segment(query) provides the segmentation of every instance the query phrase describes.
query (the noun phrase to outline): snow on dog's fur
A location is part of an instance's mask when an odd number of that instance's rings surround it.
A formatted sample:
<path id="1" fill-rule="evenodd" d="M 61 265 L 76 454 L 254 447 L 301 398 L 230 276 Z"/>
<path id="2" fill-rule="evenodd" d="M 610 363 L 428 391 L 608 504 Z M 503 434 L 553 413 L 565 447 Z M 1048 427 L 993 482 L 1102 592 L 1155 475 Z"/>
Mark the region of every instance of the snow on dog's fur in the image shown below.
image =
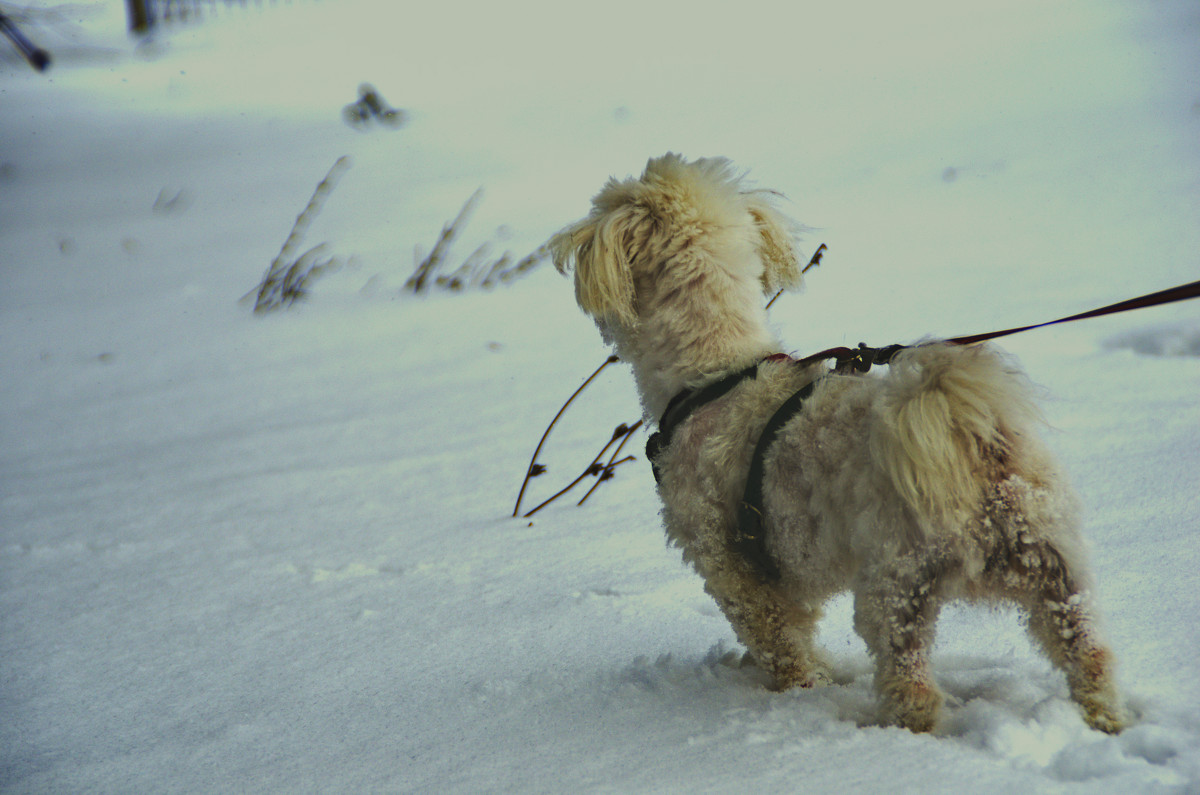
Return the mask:
<path id="1" fill-rule="evenodd" d="M 563 272 L 574 263 L 577 301 L 633 369 L 648 419 L 659 418 L 674 395 L 760 362 L 756 375 L 686 417 L 656 460 L 667 534 L 697 571 L 755 660 L 779 689 L 828 683 L 829 665 L 813 640 L 823 601 L 846 589 L 855 595 L 855 626 L 874 657 L 882 720 L 920 732 L 934 728 L 942 698 L 927 666 L 937 613 L 948 598 L 1005 599 L 1022 605 L 1033 637 L 1066 676 L 1070 691 L 1091 727 L 1118 732 L 1123 722 L 1112 678 L 1113 659 L 1098 634 L 1087 599 L 1089 576 L 1082 551 L 1075 496 L 1035 433 L 1037 415 L 1026 380 L 1014 364 L 992 347 L 926 343 L 898 353 L 882 375 L 830 373 L 822 363 L 805 366 L 770 356 L 781 348 L 768 326 L 763 298 L 781 288 L 798 286 L 801 273 L 788 222 L 774 210 L 768 192 L 744 190 L 727 160 L 687 160 L 670 154 L 650 161 L 640 179 L 611 180 L 597 196 L 589 216 L 561 232 L 554 241 L 555 262 Z M 756 441 L 772 414 L 788 397 L 815 380 L 815 389 L 766 453 L 764 483 L 766 549 L 782 575 L 773 579 L 735 550 L 737 513 Z"/>

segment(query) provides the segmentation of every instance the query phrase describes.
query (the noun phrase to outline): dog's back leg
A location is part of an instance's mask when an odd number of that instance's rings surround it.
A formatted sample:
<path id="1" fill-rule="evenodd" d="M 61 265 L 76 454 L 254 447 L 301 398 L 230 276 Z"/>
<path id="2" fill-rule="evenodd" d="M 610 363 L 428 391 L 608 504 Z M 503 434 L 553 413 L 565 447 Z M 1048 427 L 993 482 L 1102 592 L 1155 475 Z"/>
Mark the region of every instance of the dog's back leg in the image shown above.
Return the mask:
<path id="1" fill-rule="evenodd" d="M 741 642 L 747 646 L 755 663 L 771 677 L 771 688 L 777 691 L 826 684 L 831 681 L 828 661 L 815 644 L 816 627 L 821 615 L 820 604 L 806 606 L 789 599 L 775 587 L 761 582 L 746 563 L 731 556 L 716 567 L 699 567 L 705 580 L 706 591 L 714 598 L 733 627 Z"/>
<path id="2" fill-rule="evenodd" d="M 1027 613 L 1029 631 L 1055 665 L 1065 672 L 1072 699 L 1082 707 L 1086 723 L 1106 733 L 1117 733 L 1123 728 L 1124 722 L 1113 678 L 1114 658 L 1101 639 L 1088 607 L 1082 575 L 1054 541 L 1052 521 L 1029 507 L 1033 504 L 1028 485 L 1020 478 L 1012 478 L 999 485 L 991 510 L 994 525 L 1000 528 L 999 545 L 987 564 L 1003 595 L 1020 603 Z"/>
<path id="3" fill-rule="evenodd" d="M 928 654 L 934 639 L 936 620 L 943 600 L 941 582 L 950 569 L 947 561 L 941 555 L 931 555 L 922 559 L 904 558 L 864 570 L 855 593 L 855 628 L 866 643 L 876 663 L 875 686 L 881 701 L 881 718 L 884 723 L 898 725 L 916 732 L 927 732 L 934 728 L 943 697 L 933 680 L 929 667 Z"/>
<path id="4" fill-rule="evenodd" d="M 1106 733 L 1117 733 L 1124 727 L 1112 674 L 1113 660 L 1111 653 L 1100 640 L 1083 598 L 1061 556 L 1052 545 L 1041 543 L 1024 547 L 1023 556 L 1035 560 L 1024 602 L 1029 616 L 1029 630 L 1051 659 L 1066 675 L 1072 699 L 1082 707 L 1086 723 Z"/>

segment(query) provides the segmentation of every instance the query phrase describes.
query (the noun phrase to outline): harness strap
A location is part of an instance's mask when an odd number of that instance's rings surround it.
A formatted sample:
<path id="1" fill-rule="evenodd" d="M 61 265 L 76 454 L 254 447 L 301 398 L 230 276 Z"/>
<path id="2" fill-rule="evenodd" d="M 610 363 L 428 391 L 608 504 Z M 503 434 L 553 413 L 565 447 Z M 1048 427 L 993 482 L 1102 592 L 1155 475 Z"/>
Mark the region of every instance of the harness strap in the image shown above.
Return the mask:
<path id="1" fill-rule="evenodd" d="M 749 470 L 743 498 L 738 507 L 738 527 L 731 546 L 756 569 L 761 579 L 768 582 L 777 581 L 781 576 L 779 568 L 766 548 L 766 541 L 763 492 L 765 469 L 765 456 L 784 425 L 799 413 L 805 400 L 811 397 L 819 378 L 811 382 L 788 398 L 774 413 L 763 430 L 755 447 Z"/>
<path id="2" fill-rule="evenodd" d="M 801 410 L 803 402 L 813 393 L 818 377 L 790 397 L 776 410 L 760 434 L 749 469 L 743 498 L 738 505 L 737 526 L 730 538 L 730 547 L 754 568 L 762 580 L 769 582 L 779 580 L 780 571 L 767 550 L 763 508 L 763 485 L 766 453 L 784 425 Z M 685 390 L 671 400 L 659 423 L 659 430 L 649 437 L 646 450 L 656 481 L 661 483 L 661 473 L 656 461 L 659 453 L 669 445 L 677 428 L 699 408 L 723 396 L 747 379 L 756 378 L 760 362 L 695 389 Z M 891 349 L 868 349 L 863 345 L 859 351 L 845 349 L 855 361 L 854 369 L 861 372 L 876 364 L 886 363 L 896 351 Z M 801 364 L 809 364 L 821 358 L 839 358 L 839 367 L 844 363 L 841 358 L 819 354 L 798 362 L 785 354 L 774 354 L 761 361 L 785 360 Z M 884 351 L 889 351 L 886 356 L 876 357 Z"/>
<path id="3" fill-rule="evenodd" d="M 749 378 L 756 378 L 760 361 L 744 369 L 726 376 L 699 388 L 682 391 L 671 400 L 660 421 L 658 431 L 651 435 L 646 446 L 647 458 L 651 463 L 656 482 L 661 482 L 660 470 L 655 462 L 660 451 L 669 445 L 677 428 L 698 408 L 725 395 L 743 381 Z"/>

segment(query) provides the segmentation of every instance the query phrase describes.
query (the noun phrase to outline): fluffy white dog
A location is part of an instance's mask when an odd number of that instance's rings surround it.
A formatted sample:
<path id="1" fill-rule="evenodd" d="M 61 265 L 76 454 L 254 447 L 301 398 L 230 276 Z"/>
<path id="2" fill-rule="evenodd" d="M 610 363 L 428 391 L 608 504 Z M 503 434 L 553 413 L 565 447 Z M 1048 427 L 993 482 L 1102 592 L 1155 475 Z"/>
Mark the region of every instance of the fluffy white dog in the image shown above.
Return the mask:
<path id="1" fill-rule="evenodd" d="M 647 417 L 661 421 L 648 452 L 655 468 L 668 536 L 698 573 L 751 654 L 780 690 L 829 682 L 828 664 L 813 640 L 823 601 L 849 589 L 855 596 L 855 626 L 875 659 L 882 720 L 920 732 L 934 729 L 942 700 L 927 661 L 939 609 L 949 598 L 1005 599 L 1023 606 L 1032 636 L 1066 676 L 1070 691 L 1091 727 L 1117 733 L 1124 723 L 1112 679 L 1113 658 L 1099 636 L 1086 600 L 1090 577 L 1083 554 L 1075 496 L 1034 431 L 1038 421 L 1027 383 L 1016 366 L 991 347 L 930 342 L 895 352 L 883 377 L 817 361 L 797 362 L 783 354 L 768 325 L 763 296 L 799 283 L 801 273 L 787 222 L 771 205 L 769 192 L 745 190 L 725 159 L 687 160 L 670 154 L 649 162 L 641 178 L 607 182 L 586 218 L 562 231 L 554 240 L 555 264 L 564 272 L 574 263 L 576 297 L 621 358 L 632 365 Z"/>

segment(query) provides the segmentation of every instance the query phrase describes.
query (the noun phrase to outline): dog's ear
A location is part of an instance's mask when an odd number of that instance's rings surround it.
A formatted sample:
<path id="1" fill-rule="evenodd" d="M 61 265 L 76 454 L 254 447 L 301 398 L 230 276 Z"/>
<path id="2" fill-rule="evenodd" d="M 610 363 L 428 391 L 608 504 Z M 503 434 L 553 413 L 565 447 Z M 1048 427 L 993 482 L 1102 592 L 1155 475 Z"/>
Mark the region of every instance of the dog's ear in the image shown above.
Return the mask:
<path id="1" fill-rule="evenodd" d="M 565 274 L 574 260 L 576 298 L 581 308 L 596 320 L 614 320 L 623 325 L 632 326 L 636 324 L 633 281 L 629 256 L 630 228 L 635 219 L 633 208 L 623 205 L 598 217 L 590 217 L 558 233 L 550 243 L 556 269 Z"/>
<path id="2" fill-rule="evenodd" d="M 790 289 L 800 285 L 802 272 L 795 248 L 791 222 L 779 213 L 761 193 L 752 193 L 747 195 L 749 211 L 759 232 L 758 252 L 765 268 L 761 278 L 765 295 L 772 295 L 782 289 Z"/>

